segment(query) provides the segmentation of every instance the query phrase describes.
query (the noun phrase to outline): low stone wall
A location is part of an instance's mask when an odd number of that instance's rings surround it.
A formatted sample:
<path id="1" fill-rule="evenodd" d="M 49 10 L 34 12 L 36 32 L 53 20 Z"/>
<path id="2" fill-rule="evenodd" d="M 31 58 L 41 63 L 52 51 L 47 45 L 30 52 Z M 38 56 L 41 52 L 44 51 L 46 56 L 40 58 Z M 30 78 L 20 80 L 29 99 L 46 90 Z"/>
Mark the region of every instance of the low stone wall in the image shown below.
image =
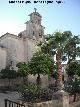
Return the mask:
<path id="1" fill-rule="evenodd" d="M 37 103 L 23 103 L 25 106 L 26 107 L 53 107 L 53 103 L 52 100 L 50 101 L 43 102 Z M 19 103 L 23 104 L 22 103 L 20 100 L 20 102 L 17 103 Z"/>
<path id="2" fill-rule="evenodd" d="M 10 83 L 11 87 L 13 85 L 21 84 L 23 81 L 23 79 L 22 78 L 15 78 L 17 79 L 12 79 L 11 78 Z M 8 86 L 9 84 L 9 79 L 5 78 L 7 79 L 0 79 L 0 86 Z"/>
<path id="3" fill-rule="evenodd" d="M 41 81 L 41 86 L 44 87 L 48 86 L 48 76 L 46 75 L 40 75 Z M 23 82 L 23 78 L 19 77 L 15 79 L 11 79 L 10 82 L 11 87 L 13 85 L 22 84 Z M 9 84 L 9 79 L 5 78 L 7 79 L 0 79 L 0 86 L 8 86 Z M 37 75 L 33 76 L 34 75 L 29 75 L 28 78 L 28 82 L 36 83 Z"/>
<path id="4" fill-rule="evenodd" d="M 55 107 L 53 105 L 53 101 L 52 100 L 50 101 L 43 102 L 37 103 L 22 103 L 26 106 L 24 107 Z M 69 105 L 69 107 L 80 107 L 80 101 L 76 102 L 75 102 Z M 18 102 L 21 103 L 23 102 Z M 67 106 L 62 106 L 65 107 Z M 59 106 L 58 105 L 58 107 L 59 107 Z"/>
<path id="5" fill-rule="evenodd" d="M 72 103 L 71 103 L 69 107 L 80 107 L 80 101 Z"/>

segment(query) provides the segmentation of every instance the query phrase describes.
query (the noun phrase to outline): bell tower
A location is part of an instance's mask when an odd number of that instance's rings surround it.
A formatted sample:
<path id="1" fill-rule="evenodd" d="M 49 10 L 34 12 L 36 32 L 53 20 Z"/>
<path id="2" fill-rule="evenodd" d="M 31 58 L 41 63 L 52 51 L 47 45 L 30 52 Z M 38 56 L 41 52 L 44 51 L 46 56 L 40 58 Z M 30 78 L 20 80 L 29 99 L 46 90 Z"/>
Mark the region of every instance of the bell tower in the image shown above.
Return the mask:
<path id="1" fill-rule="evenodd" d="M 42 16 L 38 13 L 36 8 L 34 8 L 34 12 L 30 14 L 29 13 L 30 19 L 30 20 L 26 22 L 26 37 L 31 38 L 36 38 L 36 40 L 39 40 L 40 37 L 41 39 L 44 33 L 44 28 L 41 24 L 41 22 Z"/>
<path id="2" fill-rule="evenodd" d="M 42 16 L 38 13 L 36 8 L 33 9 L 36 11 L 32 13 L 28 16 L 30 16 L 30 20 L 31 22 L 36 24 L 41 25 L 41 20 Z"/>

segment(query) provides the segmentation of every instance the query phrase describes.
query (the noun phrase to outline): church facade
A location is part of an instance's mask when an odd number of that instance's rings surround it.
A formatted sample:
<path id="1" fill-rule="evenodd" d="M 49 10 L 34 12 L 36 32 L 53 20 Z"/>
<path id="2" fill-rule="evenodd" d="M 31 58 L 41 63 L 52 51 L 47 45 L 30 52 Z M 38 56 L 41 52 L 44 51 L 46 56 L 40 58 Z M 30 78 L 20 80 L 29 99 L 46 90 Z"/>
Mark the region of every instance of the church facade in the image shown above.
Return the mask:
<path id="1" fill-rule="evenodd" d="M 26 62 L 30 60 L 32 58 L 33 54 L 33 49 L 40 41 L 44 41 L 44 37 L 43 36 L 44 32 L 44 28 L 41 24 L 41 21 L 42 17 L 37 11 L 36 13 L 36 8 L 35 11 L 28 16 L 30 16 L 30 20 L 25 23 L 26 25 L 26 29 L 18 34 L 19 35 L 16 35 L 8 33 L 5 34 L 0 37 L 0 70 L 6 67 L 6 66 L 10 66 L 11 65 L 15 70 L 16 68 L 16 64 L 19 62 Z"/>

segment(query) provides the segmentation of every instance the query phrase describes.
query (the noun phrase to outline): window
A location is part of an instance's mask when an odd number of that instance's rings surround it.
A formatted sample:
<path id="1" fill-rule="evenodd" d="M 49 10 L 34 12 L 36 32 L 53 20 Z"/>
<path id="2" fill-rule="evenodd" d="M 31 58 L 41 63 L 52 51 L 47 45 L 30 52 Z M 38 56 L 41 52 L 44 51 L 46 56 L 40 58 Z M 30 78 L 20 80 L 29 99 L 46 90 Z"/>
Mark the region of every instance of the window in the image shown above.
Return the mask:
<path id="1" fill-rule="evenodd" d="M 42 36 L 40 32 L 39 35 L 40 36 Z"/>
<path id="2" fill-rule="evenodd" d="M 34 36 L 34 32 L 33 30 L 33 34 Z"/>
<path id="3" fill-rule="evenodd" d="M 40 18 L 38 21 L 38 24 L 40 24 Z"/>

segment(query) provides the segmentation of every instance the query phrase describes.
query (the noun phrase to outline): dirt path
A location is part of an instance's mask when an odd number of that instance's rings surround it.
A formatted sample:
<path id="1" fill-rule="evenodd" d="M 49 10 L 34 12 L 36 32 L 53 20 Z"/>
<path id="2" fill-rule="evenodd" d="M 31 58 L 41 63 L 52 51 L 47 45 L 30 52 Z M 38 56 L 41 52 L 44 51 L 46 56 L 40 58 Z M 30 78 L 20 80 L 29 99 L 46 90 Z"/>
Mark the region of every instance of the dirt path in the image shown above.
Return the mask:
<path id="1" fill-rule="evenodd" d="M 4 104 L 4 99 L 6 99 L 6 98 L 10 100 L 17 101 L 19 98 L 19 94 L 16 92 L 8 92 L 6 93 L 0 93 L 0 107 L 5 107 Z"/>

